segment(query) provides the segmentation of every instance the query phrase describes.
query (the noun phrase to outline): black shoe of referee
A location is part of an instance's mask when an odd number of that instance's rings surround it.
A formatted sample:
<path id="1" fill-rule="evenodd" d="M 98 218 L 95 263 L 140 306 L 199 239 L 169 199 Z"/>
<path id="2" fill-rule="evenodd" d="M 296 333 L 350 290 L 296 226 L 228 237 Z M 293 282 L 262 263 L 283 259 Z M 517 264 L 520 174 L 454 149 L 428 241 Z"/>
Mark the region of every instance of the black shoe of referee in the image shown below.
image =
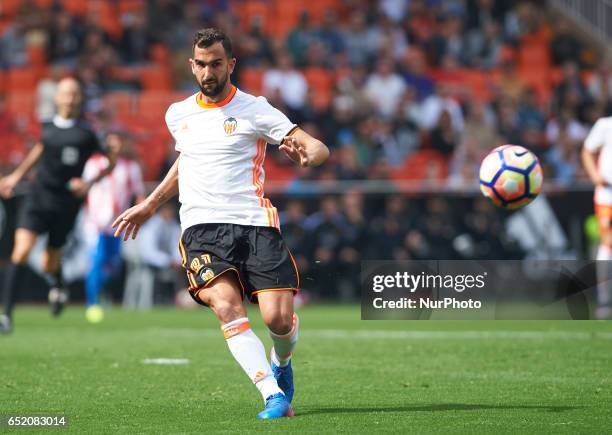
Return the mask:
<path id="1" fill-rule="evenodd" d="M 10 334 L 12 331 L 12 323 L 11 319 L 8 315 L 4 314 L 3 314 L 1 315 L 0 316 L 0 334 Z"/>
<path id="2" fill-rule="evenodd" d="M 69 295 L 67 290 L 54 287 L 49 291 L 48 298 L 52 315 L 56 317 L 60 315 L 69 299 Z"/>

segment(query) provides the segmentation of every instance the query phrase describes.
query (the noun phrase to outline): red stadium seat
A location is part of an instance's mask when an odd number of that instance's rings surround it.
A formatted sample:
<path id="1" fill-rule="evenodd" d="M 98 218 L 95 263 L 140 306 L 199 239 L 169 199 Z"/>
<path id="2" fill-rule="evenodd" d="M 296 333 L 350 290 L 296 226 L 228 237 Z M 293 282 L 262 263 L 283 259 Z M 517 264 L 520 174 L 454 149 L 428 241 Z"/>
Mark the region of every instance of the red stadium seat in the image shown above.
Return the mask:
<path id="1" fill-rule="evenodd" d="M 140 80 L 142 86 L 144 90 L 158 91 L 171 90 L 173 86 L 172 79 L 172 75 L 169 67 L 164 66 L 152 65 L 153 66 L 142 67 L 139 72 Z"/>
<path id="2" fill-rule="evenodd" d="M 446 179 L 448 172 L 448 163 L 444 157 L 434 150 L 424 149 L 416 152 L 408 157 L 400 167 L 392 170 L 391 175 L 392 179 L 399 181 L 404 181 L 408 180 L 419 181 L 424 180 L 433 169 L 439 181 Z"/>
<path id="3" fill-rule="evenodd" d="M 167 46 L 163 44 L 159 43 L 160 44 L 154 44 L 150 47 L 149 52 L 150 57 L 152 62 L 161 66 L 168 65 L 170 62 L 170 52 Z"/>
<path id="4" fill-rule="evenodd" d="M 105 109 L 110 111 L 113 114 L 118 117 L 122 117 L 131 115 L 133 113 L 135 104 L 133 94 L 126 92 L 112 92 L 106 94 L 103 99 Z"/>
<path id="5" fill-rule="evenodd" d="M 29 118 L 34 116 L 35 106 L 35 92 L 17 91 L 9 92 L 7 96 L 7 110 L 13 115 L 25 117 Z"/>
<path id="6" fill-rule="evenodd" d="M 36 68 L 46 67 L 47 63 L 46 54 L 46 49 L 42 46 L 30 44 L 27 48 L 28 60 L 30 65 Z"/>
<path id="7" fill-rule="evenodd" d="M 79 0 L 61 0 L 61 3 L 64 9 L 72 15 L 83 16 L 87 13 L 88 9 L 88 3 L 90 2 Z"/>
<path id="8" fill-rule="evenodd" d="M 19 10 L 23 4 L 23 0 L 2 0 L 0 3 L 0 15 L 4 15 L 6 17 L 13 17 Z"/>
<path id="9" fill-rule="evenodd" d="M 24 91 L 33 91 L 36 87 L 39 79 L 45 75 L 33 68 L 13 68 L 7 71 L 7 89 L 9 92 Z"/>
<path id="10" fill-rule="evenodd" d="M 239 81 L 240 87 L 245 91 L 251 93 L 255 95 L 262 95 L 263 91 L 263 78 L 264 70 L 261 68 L 257 68 L 249 67 L 242 70 L 240 74 Z"/>
<path id="11" fill-rule="evenodd" d="M 144 91 L 139 94 L 137 101 L 137 111 L 136 113 L 144 118 L 152 119 L 158 119 L 161 123 L 161 128 L 165 129 L 164 117 L 169 105 L 178 100 L 175 100 L 176 94 L 172 92 L 158 91 Z"/>
<path id="12" fill-rule="evenodd" d="M 142 12 L 145 8 L 145 0 L 120 0 L 118 4 L 118 11 L 120 15 L 131 12 Z"/>
<path id="13" fill-rule="evenodd" d="M 35 4 L 39 7 L 44 8 L 48 8 L 52 6 L 55 0 L 35 0 Z"/>
<path id="14" fill-rule="evenodd" d="M 323 110 L 327 108 L 331 102 L 333 93 L 335 78 L 333 73 L 323 68 L 317 67 L 310 67 L 303 71 L 305 78 L 308 83 L 311 93 L 311 100 L 314 107 L 319 110 Z"/>
<path id="15" fill-rule="evenodd" d="M 259 17 L 262 21 L 264 33 L 268 34 L 273 26 L 273 3 L 265 0 L 255 1 L 250 1 L 236 1 L 232 2 L 233 9 L 240 20 L 240 26 L 243 32 L 247 32 L 251 26 L 251 24 L 256 17 Z"/>

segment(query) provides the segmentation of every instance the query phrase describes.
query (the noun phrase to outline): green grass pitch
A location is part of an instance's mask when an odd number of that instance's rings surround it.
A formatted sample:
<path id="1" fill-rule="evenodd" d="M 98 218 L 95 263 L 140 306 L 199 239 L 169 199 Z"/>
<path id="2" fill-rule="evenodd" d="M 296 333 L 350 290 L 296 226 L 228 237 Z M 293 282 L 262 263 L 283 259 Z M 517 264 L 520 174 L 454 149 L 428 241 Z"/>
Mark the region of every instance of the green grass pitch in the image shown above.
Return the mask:
<path id="1" fill-rule="evenodd" d="M 72 307 L 59 319 L 52 319 L 45 308 L 18 307 L 14 335 L 0 337 L 0 414 L 64 413 L 70 424 L 56 433 L 248 433 L 259 432 L 282 433 L 603 433 L 612 431 L 612 322 L 495 321 L 361 321 L 358 306 L 309 306 L 300 310 L 301 324 L 300 343 L 293 363 L 296 377 L 295 418 L 270 421 L 255 420 L 255 414 L 263 408 L 260 396 L 228 352 L 211 312 L 205 309 L 191 310 L 160 309 L 143 313 L 110 310 L 102 324 L 86 324 L 83 309 Z M 187 358 L 190 364 L 170 366 L 142 364 L 148 358 Z M 254 328 L 269 350 L 270 343 L 254 306 L 249 309 Z M 11 430 L 4 426 L 0 431 L 27 433 L 25 429 Z"/>

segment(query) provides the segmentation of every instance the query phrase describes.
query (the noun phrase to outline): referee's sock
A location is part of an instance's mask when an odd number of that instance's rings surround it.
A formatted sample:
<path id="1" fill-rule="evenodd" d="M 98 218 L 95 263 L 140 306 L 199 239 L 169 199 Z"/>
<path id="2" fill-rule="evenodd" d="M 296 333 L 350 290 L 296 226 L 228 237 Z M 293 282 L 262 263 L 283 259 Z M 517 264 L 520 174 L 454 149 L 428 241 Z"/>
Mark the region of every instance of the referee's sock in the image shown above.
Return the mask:
<path id="1" fill-rule="evenodd" d="M 26 273 L 27 265 L 23 264 L 17 264 L 10 262 L 6 270 L 3 288 L 2 300 L 4 309 L 3 313 L 9 317 L 11 317 L 16 298 L 16 288 L 19 283 L 22 282 Z"/>

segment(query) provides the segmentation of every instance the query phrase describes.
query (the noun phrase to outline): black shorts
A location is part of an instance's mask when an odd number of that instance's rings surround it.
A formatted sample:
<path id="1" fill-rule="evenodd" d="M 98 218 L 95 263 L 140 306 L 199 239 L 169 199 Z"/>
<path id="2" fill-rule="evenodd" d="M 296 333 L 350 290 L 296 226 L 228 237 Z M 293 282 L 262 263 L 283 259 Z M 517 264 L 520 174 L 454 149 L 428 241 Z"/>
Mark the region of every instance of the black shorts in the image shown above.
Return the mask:
<path id="1" fill-rule="evenodd" d="M 69 234 L 73 228 L 80 208 L 80 204 L 76 203 L 68 205 L 64 202 L 60 201 L 54 206 L 49 204 L 48 197 L 45 201 L 40 201 L 35 194 L 28 194 L 25 198 L 19 214 L 17 228 L 21 228 L 30 230 L 38 234 L 48 233 L 49 237 L 48 242 L 48 246 L 55 249 L 59 249 L 63 247 Z"/>
<path id="2" fill-rule="evenodd" d="M 197 295 L 214 281 L 218 277 L 229 272 L 234 272 L 241 286 L 242 296 L 246 295 L 253 304 L 258 302 L 257 295 L 262 292 L 271 291 L 290 290 L 296 293 L 299 289 L 299 274 L 293 258 L 285 244 L 280 233 L 276 228 L 220 223 L 195 225 L 185 230 L 179 243 L 179 247 L 183 263 L 189 282 L 189 292 L 196 302 L 205 305 Z"/>

